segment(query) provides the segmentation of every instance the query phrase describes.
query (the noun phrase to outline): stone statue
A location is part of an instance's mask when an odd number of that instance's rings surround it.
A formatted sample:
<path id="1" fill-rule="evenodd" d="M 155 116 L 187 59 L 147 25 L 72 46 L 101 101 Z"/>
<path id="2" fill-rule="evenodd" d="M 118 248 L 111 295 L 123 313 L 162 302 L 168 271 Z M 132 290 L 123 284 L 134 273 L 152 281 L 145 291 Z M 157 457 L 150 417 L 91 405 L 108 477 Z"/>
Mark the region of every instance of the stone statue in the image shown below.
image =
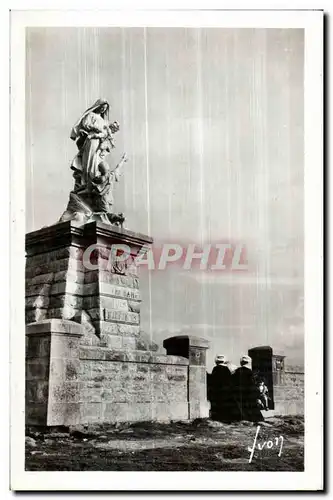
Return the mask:
<path id="1" fill-rule="evenodd" d="M 122 225 L 125 220 L 123 214 L 112 213 L 113 201 L 112 193 L 114 182 L 118 182 L 122 166 L 128 160 L 125 153 L 115 169 L 111 171 L 109 164 L 104 160 L 114 147 L 114 135 L 119 129 L 119 123 L 115 121 L 111 123 L 108 118 L 109 110 L 109 103 L 103 99 L 98 99 L 91 107 L 86 110 L 73 127 L 70 138 L 75 141 L 79 151 L 72 162 L 71 166 L 75 183 L 65 212 L 59 221 L 74 220 L 84 223 L 93 220 L 99 220 L 108 224 Z"/>

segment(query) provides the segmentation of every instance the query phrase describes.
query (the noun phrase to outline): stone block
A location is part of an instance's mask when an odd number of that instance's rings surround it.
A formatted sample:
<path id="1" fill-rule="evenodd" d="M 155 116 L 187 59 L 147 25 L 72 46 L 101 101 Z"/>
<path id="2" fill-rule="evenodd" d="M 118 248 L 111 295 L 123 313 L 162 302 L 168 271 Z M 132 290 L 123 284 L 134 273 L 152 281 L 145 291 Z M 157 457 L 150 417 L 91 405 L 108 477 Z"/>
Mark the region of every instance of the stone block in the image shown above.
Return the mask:
<path id="1" fill-rule="evenodd" d="M 101 403 L 102 399 L 103 385 L 99 383 L 95 383 L 93 387 L 85 387 L 81 389 L 80 394 L 80 399 L 81 403 Z"/>
<path id="2" fill-rule="evenodd" d="M 145 374 L 147 377 L 148 382 L 149 382 L 150 366 L 148 363 L 138 363 L 137 367 L 137 371 Z"/>
<path id="3" fill-rule="evenodd" d="M 74 337 L 70 336 L 67 338 L 61 334 L 54 334 L 52 341 L 52 353 L 51 351 L 52 358 L 70 359 L 79 358 L 79 349 L 81 338 L 79 337 Z"/>
<path id="4" fill-rule="evenodd" d="M 51 344 L 51 339 L 49 338 L 42 338 L 40 344 L 39 353 L 39 357 L 42 358 L 48 358 L 50 354 Z M 30 337 L 31 341 L 33 338 L 31 335 Z"/>
<path id="5" fill-rule="evenodd" d="M 38 381 L 34 380 L 26 380 L 25 389 L 25 398 L 26 402 L 37 402 L 37 385 Z"/>
<path id="6" fill-rule="evenodd" d="M 95 358 L 97 359 L 90 359 L 89 361 L 91 365 L 91 380 L 93 380 L 97 377 L 95 376 L 99 376 L 105 372 L 105 369 L 107 365 L 104 361 L 105 360 L 101 359 Z"/>
<path id="7" fill-rule="evenodd" d="M 84 283 L 84 285 L 82 291 L 82 295 L 86 297 L 87 296 L 97 296 L 99 293 L 99 284 L 96 280 L 96 282 L 88 283 Z"/>
<path id="8" fill-rule="evenodd" d="M 141 299 L 140 293 L 137 289 L 123 286 L 118 286 L 103 282 L 99 282 L 99 293 L 104 295 L 133 300 L 134 301 L 140 301 Z"/>
<path id="9" fill-rule="evenodd" d="M 67 320 L 56 319 L 52 318 L 53 319 L 46 319 L 39 322 L 32 323 L 26 326 L 26 335 L 30 336 L 34 335 L 49 334 L 49 335 L 53 333 L 58 334 L 67 334 L 73 336 L 82 336 L 82 327 L 80 324 Z"/>
<path id="10" fill-rule="evenodd" d="M 208 402 L 209 401 L 201 401 L 191 400 L 189 403 L 189 417 L 187 417 L 191 420 L 199 418 L 208 418 L 209 416 L 209 410 L 210 406 Z"/>
<path id="11" fill-rule="evenodd" d="M 78 309 L 76 310 L 82 309 L 83 300 L 82 297 L 81 297 L 77 295 L 67 294 L 65 295 L 55 295 L 51 296 L 49 300 L 50 308 L 54 309 L 55 308 L 69 308 Z"/>
<path id="12" fill-rule="evenodd" d="M 103 338 L 104 339 L 109 349 L 120 350 L 123 348 L 123 338 L 122 336 L 114 335 L 104 335 Z"/>
<path id="13" fill-rule="evenodd" d="M 101 282 L 95 282 L 93 283 L 85 283 L 84 286 L 83 295 L 87 296 L 94 295 L 100 295 L 108 297 L 112 297 L 122 299 L 127 299 L 132 301 L 136 304 L 141 301 L 141 297 L 139 292 L 137 289 L 129 288 L 122 286 L 118 286 L 107 283 Z"/>
<path id="14" fill-rule="evenodd" d="M 92 366 L 90 361 L 88 360 L 81 359 L 79 369 L 79 380 L 85 382 L 83 381 L 91 380 L 92 376 Z"/>
<path id="15" fill-rule="evenodd" d="M 25 419 L 26 417 L 26 425 L 47 426 L 47 404 L 43 403 L 31 402 L 28 404 L 26 404 Z"/>
<path id="16" fill-rule="evenodd" d="M 206 380 L 206 371 L 204 367 L 198 366 L 190 366 L 189 371 L 189 401 L 196 400 L 205 401 L 207 397 Z"/>
<path id="17" fill-rule="evenodd" d="M 99 296 L 86 296 L 84 299 L 84 305 L 87 310 L 95 308 L 101 308 L 109 310 L 117 310 L 127 312 L 128 310 L 128 304 L 127 300 L 121 299 L 101 295 Z"/>
<path id="18" fill-rule="evenodd" d="M 136 342 L 137 342 L 136 338 L 130 337 L 123 337 L 123 341 L 122 348 L 125 350 L 131 350 L 136 349 Z"/>
<path id="19" fill-rule="evenodd" d="M 151 394 L 147 391 L 148 392 L 138 393 L 134 394 L 131 399 L 134 404 L 139 404 L 143 403 L 152 404 L 152 399 Z"/>
<path id="20" fill-rule="evenodd" d="M 26 337 L 27 341 L 26 350 L 26 359 L 33 358 L 49 358 L 50 352 L 50 338 L 46 338 L 43 336 L 39 336 L 37 335 L 33 337 Z"/>
<path id="21" fill-rule="evenodd" d="M 80 387 L 80 383 L 76 381 L 75 382 L 71 381 L 66 381 L 64 382 L 62 381 L 58 384 L 55 383 L 50 385 L 49 394 L 50 399 L 54 402 L 61 403 L 70 402 L 72 403 L 80 401 L 80 393 L 81 395 Z"/>
<path id="22" fill-rule="evenodd" d="M 64 282 L 70 282 L 80 284 L 84 284 L 84 272 L 82 271 L 74 270 L 70 268 L 69 269 L 62 271 L 61 271 L 54 273 L 54 276 L 53 283 Z"/>
<path id="23" fill-rule="evenodd" d="M 129 276 L 137 277 L 138 275 L 138 269 L 137 264 L 136 266 L 134 259 L 133 261 L 128 263 L 126 269 L 126 275 Z"/>
<path id="24" fill-rule="evenodd" d="M 105 360 L 105 355 L 106 351 L 104 348 L 98 347 L 91 347 L 81 346 L 80 348 L 80 352 L 79 356 L 81 360 L 89 359 L 92 360 Z"/>
<path id="25" fill-rule="evenodd" d="M 41 296 L 46 295 L 44 296 L 49 296 L 51 288 L 51 284 L 49 283 L 38 283 L 40 284 L 35 284 L 33 285 L 27 284 L 26 289 L 26 298 L 29 297 Z"/>
<path id="26" fill-rule="evenodd" d="M 48 360 L 39 359 L 40 358 L 27 359 L 26 364 L 26 381 L 33 380 L 48 380 L 49 376 L 49 364 Z"/>
<path id="27" fill-rule="evenodd" d="M 51 358 L 50 363 L 50 378 L 55 384 L 59 384 L 60 382 L 71 381 L 79 380 L 80 366 L 80 359 L 60 358 Z M 52 346 L 51 349 L 52 352 Z"/>
<path id="28" fill-rule="evenodd" d="M 169 409 L 169 416 L 171 421 L 178 421 L 187 420 L 189 417 L 188 405 L 187 401 L 184 400 L 175 402 L 172 403 L 172 405 L 168 405 Z M 155 411 L 157 421 L 158 420 L 162 420 L 162 419 L 159 415 L 160 410 L 158 404 Z M 162 406 L 162 412 L 165 407 L 165 405 Z"/>
<path id="29" fill-rule="evenodd" d="M 93 270 L 91 271 L 87 271 L 85 275 L 85 283 L 91 283 L 96 282 L 114 285 L 118 286 L 122 286 L 128 288 L 139 289 L 139 280 L 137 277 L 133 277 L 122 275 L 116 274 L 106 270 Z"/>
<path id="30" fill-rule="evenodd" d="M 65 370 L 65 375 L 64 379 L 67 381 L 68 380 L 75 380 L 79 379 L 79 370 L 80 360 L 78 359 L 63 359 L 64 366 Z"/>
<path id="31" fill-rule="evenodd" d="M 25 312 L 25 318 L 26 324 L 34 323 L 37 322 L 41 321 L 45 319 L 47 315 L 47 309 L 41 309 L 37 308 L 39 309 L 35 309 L 27 310 Z"/>
<path id="32" fill-rule="evenodd" d="M 78 318 L 78 322 L 79 320 L 84 329 L 84 333 L 85 337 L 88 333 L 90 337 L 93 336 L 97 336 L 96 328 L 94 324 L 93 323 L 92 319 L 89 315 L 85 310 L 81 310 L 81 318 Z"/>
<path id="33" fill-rule="evenodd" d="M 110 402 L 116 402 L 117 400 L 117 396 L 119 393 L 119 391 L 112 389 L 114 388 L 106 389 L 108 388 L 103 388 L 101 394 L 101 402 L 103 403 Z M 118 397 L 118 402 L 120 402 L 119 399 Z"/>
<path id="34" fill-rule="evenodd" d="M 37 295 L 35 296 L 31 296 L 26 298 L 25 301 L 25 306 L 26 310 L 33 309 L 46 309 L 48 308 L 50 304 L 50 300 L 49 296 L 45 295 Z"/>
<path id="35" fill-rule="evenodd" d="M 79 260 L 73 259 L 74 258 L 67 259 L 67 258 L 40 265 L 39 266 L 31 265 L 28 258 L 26 264 L 26 279 L 32 278 L 42 274 L 47 274 L 52 272 L 55 273 L 62 271 L 70 270 L 73 272 L 77 271 L 84 272 L 85 270 L 83 263 Z"/>
<path id="36" fill-rule="evenodd" d="M 66 305 L 66 306 L 59 308 L 49 308 L 47 311 L 47 315 L 49 318 L 68 320 L 73 320 L 73 318 L 77 318 L 81 316 L 81 310 Z"/>
<path id="37" fill-rule="evenodd" d="M 103 309 L 99 307 L 97 307 L 90 309 L 86 309 L 87 314 L 88 314 L 92 321 L 92 322 L 97 332 L 99 329 L 99 321 L 103 321 L 104 319 L 104 313 Z M 85 307 L 85 302 L 84 305 Z"/>
<path id="38" fill-rule="evenodd" d="M 51 404 L 49 404 L 48 410 L 47 421 L 47 425 L 49 426 L 66 425 L 64 426 L 75 425 L 79 425 L 81 422 L 81 403 L 75 402 L 54 402 Z"/>
<path id="39" fill-rule="evenodd" d="M 155 403 L 151 405 L 151 411 L 152 419 L 154 420 L 167 422 L 171 420 L 171 417 L 173 412 L 168 403 L 160 402 L 155 402 Z M 175 414 L 179 413 L 180 408 L 176 408 L 176 412 Z M 180 415 L 183 416 L 183 414 L 181 411 Z M 187 410 L 185 414 L 187 418 Z"/>
<path id="40" fill-rule="evenodd" d="M 130 312 L 134 312 L 139 314 L 140 312 L 140 306 L 141 308 L 140 302 L 132 301 L 128 301 L 128 309 Z"/>
<path id="41" fill-rule="evenodd" d="M 104 309 L 104 320 L 112 322 L 112 321 L 125 323 L 132 324 L 139 324 L 140 320 L 140 318 L 139 314 L 121 311 L 117 311 L 109 310 Z"/>
<path id="42" fill-rule="evenodd" d="M 70 259 L 70 258 L 78 260 L 82 260 L 83 250 L 80 248 L 69 246 L 67 247 L 61 248 L 54 250 L 48 251 L 34 255 L 28 255 L 27 260 L 31 266 L 37 266 L 46 264 L 63 259 Z"/>
<path id="43" fill-rule="evenodd" d="M 151 363 L 151 353 L 146 351 L 136 351 L 132 350 L 134 351 L 127 351 L 126 353 L 125 360 L 127 361 L 139 363 Z"/>
<path id="44" fill-rule="evenodd" d="M 123 336 L 135 336 L 135 337 L 139 336 L 140 332 L 140 326 L 134 325 L 122 324 L 118 324 L 117 327 L 119 334 Z M 107 324 L 108 323 L 103 323 L 103 329 Z"/>
<path id="45" fill-rule="evenodd" d="M 129 403 L 103 403 L 102 408 L 103 422 L 120 422 L 143 421 L 147 421 L 152 420 L 152 409 L 150 403 L 135 403 L 137 404 Z"/>
<path id="46" fill-rule="evenodd" d="M 70 294 L 74 295 L 79 296 L 83 295 L 84 287 L 84 285 L 77 282 L 71 281 L 67 280 L 69 281 L 63 282 L 58 282 L 51 285 L 50 291 L 50 295 L 57 295 Z"/>
<path id="47" fill-rule="evenodd" d="M 53 272 L 49 273 L 48 273 L 35 276 L 27 280 L 26 281 L 26 287 L 28 286 L 44 284 L 49 284 L 53 282 L 54 280 L 54 276 L 55 276 Z"/>
<path id="48" fill-rule="evenodd" d="M 27 402 L 32 403 L 38 403 L 38 404 L 42 403 L 47 404 L 48 398 L 48 380 L 36 380 L 32 381 L 26 381 L 26 390 L 25 397 Z"/>
<path id="49" fill-rule="evenodd" d="M 100 335 L 101 338 L 104 334 L 105 336 L 112 335 L 118 335 L 120 334 L 119 329 L 120 324 L 119 326 L 117 323 L 111 323 L 103 321 L 93 321 L 92 324 L 99 329 Z"/>
<path id="50" fill-rule="evenodd" d="M 149 402 L 134 403 L 136 404 L 126 403 L 109 403 L 107 402 L 102 404 L 102 420 L 105 422 L 144 421 L 156 420 L 160 421 L 181 420 L 186 420 L 188 417 L 188 406 L 186 402 L 176 404 L 171 407 L 166 403 L 156 403 L 147 401 Z"/>
<path id="51" fill-rule="evenodd" d="M 102 403 L 98 402 L 88 402 L 84 403 L 81 403 L 80 408 L 80 422 L 81 424 L 90 423 L 100 423 L 102 420 Z"/>
<path id="52" fill-rule="evenodd" d="M 97 337 L 96 336 L 97 340 L 95 341 L 94 342 L 93 337 L 91 334 L 87 333 L 85 333 L 81 339 L 80 344 L 81 345 L 85 346 L 89 346 L 98 345 L 99 343 L 99 338 Z"/>

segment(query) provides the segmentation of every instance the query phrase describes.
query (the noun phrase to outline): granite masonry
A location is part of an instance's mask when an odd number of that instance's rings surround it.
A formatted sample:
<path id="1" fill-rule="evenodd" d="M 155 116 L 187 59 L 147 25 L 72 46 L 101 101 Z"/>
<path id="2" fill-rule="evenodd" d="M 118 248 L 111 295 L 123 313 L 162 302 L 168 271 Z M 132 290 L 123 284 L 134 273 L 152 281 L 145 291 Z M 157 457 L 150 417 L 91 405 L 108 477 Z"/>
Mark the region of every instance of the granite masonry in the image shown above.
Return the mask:
<path id="1" fill-rule="evenodd" d="M 189 336 L 172 337 L 163 341 L 167 354 L 156 353 L 156 345 L 140 332 L 140 313 L 141 301 L 135 257 L 152 243 L 152 239 L 147 236 L 97 221 L 81 225 L 68 220 L 26 235 L 26 424 L 54 426 L 125 421 L 170 420 L 182 420 L 207 417 L 210 411 L 206 395 L 206 350 L 209 344 L 206 340 Z M 122 261 L 122 244 L 131 251 Z"/>
<path id="2" fill-rule="evenodd" d="M 304 414 L 304 370 L 302 367 L 289 365 L 286 362 L 286 356 L 282 354 L 274 354 L 273 349 L 269 346 L 259 346 L 249 350 L 248 353 L 252 360 L 252 366 L 253 372 L 260 376 L 267 384 L 270 396 L 269 405 L 270 410 L 277 415 L 289 415 Z"/>

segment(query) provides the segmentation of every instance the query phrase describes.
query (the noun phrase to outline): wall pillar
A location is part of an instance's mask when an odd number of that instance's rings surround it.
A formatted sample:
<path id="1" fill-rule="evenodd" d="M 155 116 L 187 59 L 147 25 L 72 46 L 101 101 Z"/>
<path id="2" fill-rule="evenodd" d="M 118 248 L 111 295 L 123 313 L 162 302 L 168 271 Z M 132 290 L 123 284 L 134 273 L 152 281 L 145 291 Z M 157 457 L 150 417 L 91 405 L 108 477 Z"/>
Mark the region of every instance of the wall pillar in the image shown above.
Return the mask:
<path id="1" fill-rule="evenodd" d="M 273 349 L 269 346 L 259 346 L 248 350 L 248 354 L 252 360 L 252 370 L 254 375 L 256 379 L 260 379 L 264 381 L 268 389 L 269 395 L 268 406 L 270 410 L 274 410 L 274 402 L 275 394 L 274 396 L 273 373 L 272 363 L 273 355 Z"/>
<path id="2" fill-rule="evenodd" d="M 57 425 L 69 425 L 80 423 L 80 409 L 79 400 L 80 396 L 79 377 L 80 364 L 79 355 L 79 345 L 83 327 L 73 321 L 56 319 L 49 319 L 27 325 L 26 330 L 27 345 L 26 350 L 26 424 L 48 426 Z"/>
<path id="3" fill-rule="evenodd" d="M 197 418 L 209 418 L 209 404 L 207 400 L 207 388 L 206 365 L 206 351 L 209 345 L 207 340 L 193 336 L 182 335 L 169 338 L 163 341 L 163 347 L 167 350 L 167 355 L 173 355 L 185 357 L 189 359 L 188 374 L 188 418 L 191 420 Z"/>

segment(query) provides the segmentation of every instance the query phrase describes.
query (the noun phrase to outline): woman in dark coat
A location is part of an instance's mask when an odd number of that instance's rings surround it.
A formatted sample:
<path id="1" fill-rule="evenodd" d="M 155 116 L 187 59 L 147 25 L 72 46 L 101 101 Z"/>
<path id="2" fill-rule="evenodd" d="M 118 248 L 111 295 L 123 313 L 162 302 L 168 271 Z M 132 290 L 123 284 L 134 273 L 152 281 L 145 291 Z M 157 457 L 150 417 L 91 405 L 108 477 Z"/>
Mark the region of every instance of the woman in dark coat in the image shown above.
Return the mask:
<path id="1" fill-rule="evenodd" d="M 232 375 L 226 363 L 226 359 L 224 355 L 218 355 L 215 360 L 216 365 L 213 369 L 210 379 L 211 389 L 210 395 L 211 401 L 211 416 L 213 420 L 217 420 L 223 422 L 230 422 L 240 418 L 240 414 L 233 394 L 232 379 Z"/>
<path id="2" fill-rule="evenodd" d="M 237 368 L 232 377 L 233 392 L 238 404 L 241 415 L 241 420 L 246 420 L 254 422 L 264 421 L 264 418 L 259 408 L 257 401 L 259 399 L 260 395 L 254 379 L 252 371 L 250 367 L 251 359 L 249 356 L 242 356 L 240 362 L 241 366 Z"/>

